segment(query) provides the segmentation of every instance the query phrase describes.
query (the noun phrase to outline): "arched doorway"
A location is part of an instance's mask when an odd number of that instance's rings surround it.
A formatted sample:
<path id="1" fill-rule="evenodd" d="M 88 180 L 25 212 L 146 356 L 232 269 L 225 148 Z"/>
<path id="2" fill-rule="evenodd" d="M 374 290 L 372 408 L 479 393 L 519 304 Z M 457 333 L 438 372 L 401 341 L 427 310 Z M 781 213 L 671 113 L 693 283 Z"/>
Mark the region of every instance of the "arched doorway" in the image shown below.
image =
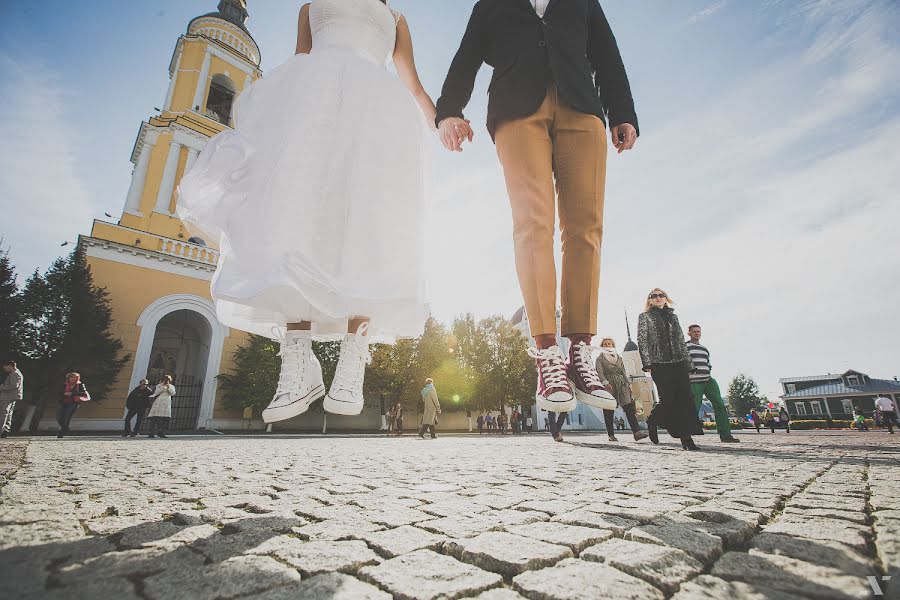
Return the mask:
<path id="1" fill-rule="evenodd" d="M 176 430 L 197 429 L 200 412 L 204 380 L 206 376 L 212 331 L 210 325 L 202 315 L 189 309 L 182 309 L 169 313 L 160 320 L 156 327 L 146 376 L 153 385 L 165 375 L 172 376 L 177 392 L 172 402 L 172 417 L 169 429 Z"/>
<path id="2" fill-rule="evenodd" d="M 173 402 L 173 410 L 182 399 L 193 403 L 195 414 L 183 417 L 188 422 L 180 428 L 211 428 L 216 392 L 216 376 L 219 372 L 225 338 L 230 335 L 229 328 L 217 321 L 214 305 L 210 300 L 189 294 L 175 294 L 158 299 L 146 307 L 136 323 L 141 329 L 129 389 L 136 387 L 141 378 L 148 377 L 154 386 L 164 371 L 174 376 L 177 394 Z M 190 395 L 199 396 L 191 400 Z"/>

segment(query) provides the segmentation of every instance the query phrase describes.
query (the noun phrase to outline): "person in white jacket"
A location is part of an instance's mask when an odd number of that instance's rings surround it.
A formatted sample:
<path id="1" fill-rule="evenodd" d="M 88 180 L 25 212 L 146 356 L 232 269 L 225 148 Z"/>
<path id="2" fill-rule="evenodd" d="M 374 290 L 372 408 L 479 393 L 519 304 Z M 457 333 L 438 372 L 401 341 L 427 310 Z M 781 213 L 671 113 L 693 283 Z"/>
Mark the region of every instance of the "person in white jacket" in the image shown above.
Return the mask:
<path id="1" fill-rule="evenodd" d="M 157 436 L 161 438 L 166 438 L 165 432 L 168 426 L 172 411 L 172 397 L 176 392 L 171 376 L 165 375 L 161 379 L 154 392 L 150 397 L 153 401 L 148 416 L 149 424 L 149 432 L 148 437 L 153 438 Z"/>

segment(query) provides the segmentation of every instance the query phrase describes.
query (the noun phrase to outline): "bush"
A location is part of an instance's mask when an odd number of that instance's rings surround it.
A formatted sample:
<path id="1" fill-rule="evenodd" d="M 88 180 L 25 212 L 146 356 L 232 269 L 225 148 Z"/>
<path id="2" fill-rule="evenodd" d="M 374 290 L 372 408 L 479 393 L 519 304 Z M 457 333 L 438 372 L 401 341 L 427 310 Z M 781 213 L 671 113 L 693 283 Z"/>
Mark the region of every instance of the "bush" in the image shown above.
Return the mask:
<path id="1" fill-rule="evenodd" d="M 819 429 L 829 429 L 827 420 L 793 420 L 790 425 L 792 429 L 804 430 Z M 854 427 L 853 422 L 848 420 L 833 420 L 831 429 L 845 429 Z M 871 419 L 865 419 L 866 427 L 874 428 L 874 421 Z"/>
<path id="2" fill-rule="evenodd" d="M 736 419 L 729 419 L 731 430 L 739 430 L 744 428 L 748 425 L 740 420 Z M 704 430 L 716 430 L 716 424 L 717 423 L 713 422 L 706 421 L 702 423 Z"/>

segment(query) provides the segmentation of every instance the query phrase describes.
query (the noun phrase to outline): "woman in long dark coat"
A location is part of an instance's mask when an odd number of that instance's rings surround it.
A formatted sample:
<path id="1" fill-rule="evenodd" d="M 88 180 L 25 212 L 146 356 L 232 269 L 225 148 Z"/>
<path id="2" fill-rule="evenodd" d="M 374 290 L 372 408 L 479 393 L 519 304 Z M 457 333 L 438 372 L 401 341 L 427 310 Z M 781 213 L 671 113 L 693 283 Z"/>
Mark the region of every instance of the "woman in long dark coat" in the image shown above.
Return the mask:
<path id="1" fill-rule="evenodd" d="M 680 439 L 685 450 L 698 450 L 691 436 L 702 434 L 702 428 L 693 399 L 689 378 L 692 365 L 685 341 L 683 331 L 672 307 L 673 302 L 662 289 L 656 288 L 648 295 L 644 312 L 640 314 L 638 325 L 638 343 L 644 370 L 650 372 L 659 393 L 660 401 L 653 409 L 647 421 L 650 439 L 654 443 L 658 443 L 657 428 L 665 428 L 671 436 Z"/>

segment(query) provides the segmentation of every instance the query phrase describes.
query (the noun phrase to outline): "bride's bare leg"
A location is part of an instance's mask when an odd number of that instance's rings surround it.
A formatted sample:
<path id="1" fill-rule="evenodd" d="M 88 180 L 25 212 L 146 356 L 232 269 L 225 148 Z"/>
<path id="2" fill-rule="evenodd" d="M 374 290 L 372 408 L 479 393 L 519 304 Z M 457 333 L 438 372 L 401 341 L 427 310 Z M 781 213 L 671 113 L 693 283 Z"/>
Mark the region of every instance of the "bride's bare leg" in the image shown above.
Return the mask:
<path id="1" fill-rule="evenodd" d="M 309 321 L 305 321 L 298 323 L 287 323 L 287 331 L 307 331 L 311 330 L 312 323 Z"/>
<path id="2" fill-rule="evenodd" d="M 356 333 L 359 327 L 363 324 L 367 324 L 370 319 L 367 317 L 354 317 L 349 319 L 348 324 L 348 333 Z"/>

